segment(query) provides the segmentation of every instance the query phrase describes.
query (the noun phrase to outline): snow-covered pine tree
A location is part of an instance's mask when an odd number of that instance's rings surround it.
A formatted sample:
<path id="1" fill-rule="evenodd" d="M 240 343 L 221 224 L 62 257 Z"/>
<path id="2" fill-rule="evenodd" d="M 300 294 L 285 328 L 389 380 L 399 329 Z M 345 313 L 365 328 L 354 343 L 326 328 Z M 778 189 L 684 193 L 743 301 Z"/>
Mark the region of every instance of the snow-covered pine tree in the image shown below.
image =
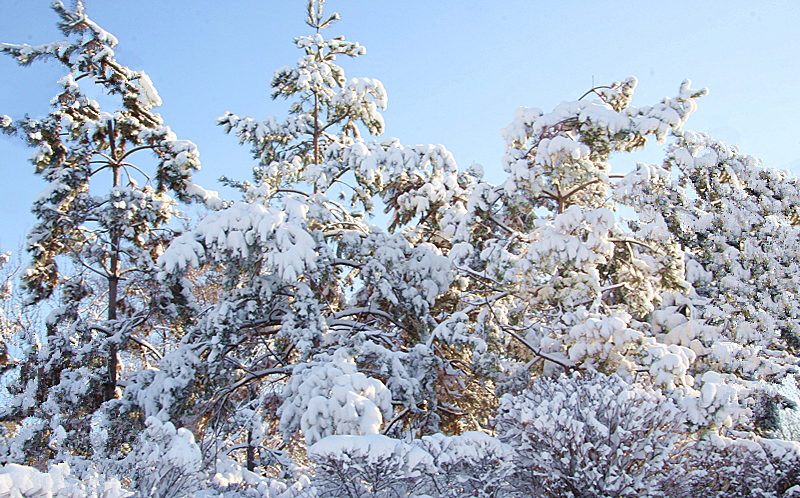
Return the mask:
<path id="1" fill-rule="evenodd" d="M 380 81 L 346 77 L 336 58 L 362 55 L 360 44 L 323 36 L 338 15 L 323 15 L 323 0 L 308 0 L 307 23 L 313 32 L 294 41 L 303 54 L 295 66 L 276 71 L 272 96 L 289 100 L 289 117 L 260 121 L 227 113 L 218 123 L 250 146 L 257 163 L 252 182 L 228 181 L 241 189 L 243 198 L 203 218 L 192 230 L 174 239 L 153 267 L 155 237 L 143 232 L 144 242 L 118 239 L 131 247 L 117 264 L 147 261 L 141 276 L 155 289 L 170 289 L 157 308 L 196 318 L 171 332 L 182 337 L 156 366 L 127 373 L 121 399 L 105 400 L 92 414 L 101 443 L 112 413 L 124 414 L 141 427 L 122 460 L 99 466 L 144 493 L 243 496 L 463 496 L 728 495 L 793 496 L 800 491 L 800 444 L 775 437 L 777 391 L 768 383 L 792 374 L 797 362 L 796 259 L 797 188 L 795 180 L 762 167 L 733 149 L 682 129 L 703 91 L 684 83 L 677 96 L 645 108 L 631 105 L 636 79 L 597 88 L 549 113 L 521 108 L 506 131 L 505 182 L 496 186 L 484 181 L 479 165 L 462 172 L 444 146 L 404 146 L 396 139 L 366 141 L 362 133 L 381 134 L 386 96 Z M 126 155 L 147 146 L 163 153 L 182 175 L 155 185 L 154 192 L 208 197 L 187 178 L 195 157 L 181 143 L 148 142 L 159 133 L 142 131 L 123 141 L 129 148 L 117 156 L 108 117 L 78 120 L 67 109 L 96 109 L 65 97 L 65 110 L 41 124 L 0 120 L 6 130 L 18 130 L 39 145 L 45 173 L 70 158 L 102 157 L 101 172 L 130 166 Z M 55 427 L 48 444 L 64 444 L 58 416 L 74 406 L 60 402 L 58 387 L 81 373 L 107 367 L 104 334 L 86 334 L 64 349 L 68 362 L 92 353 L 98 361 L 83 371 L 66 362 L 38 417 L 48 425 L 29 424 L 4 449 L 26 456 L 22 443 Z M 116 319 L 90 321 L 73 307 L 59 311 L 72 317 L 46 345 L 68 332 L 115 332 L 123 343 L 147 338 L 125 335 L 149 301 L 129 298 Z M 56 6 L 64 17 L 85 22 L 89 43 L 37 49 L 65 61 L 110 60 L 108 38 L 81 13 Z M 77 218 L 84 224 L 107 229 L 80 246 L 83 258 L 110 280 L 116 224 L 101 217 Z M 649 139 L 671 142 L 663 166 L 641 165 L 625 176 L 611 172 L 612 157 L 643 147 Z M 138 119 L 140 92 L 155 96 L 139 76 L 98 77 L 111 93 L 123 96 L 123 108 L 113 120 Z M 70 130 L 74 121 L 88 123 L 63 143 L 36 138 L 38 130 Z M 80 285 L 62 284 L 61 299 L 81 299 L 93 282 L 86 279 Z M 119 205 L 83 194 L 71 197 L 101 213 Z M 60 467 L 43 474 L 8 466 L 6 475 L 56 480 Z M 58 287 L 33 273 L 29 284 L 42 298 Z M 378 205 L 389 215 L 387 231 L 371 224 Z M 18 58 L 37 54 L 33 47 L 2 46 Z M 625 221 L 616 210 L 618 203 L 634 208 L 637 217 Z M 37 232 L 43 241 L 66 226 L 55 224 Z M 46 157 L 66 143 L 63 158 L 59 164 Z M 112 455 L 93 445 L 95 461 Z M 69 190 L 54 186 L 48 197 Z"/>
<path id="2" fill-rule="evenodd" d="M 471 326 L 489 355 L 475 355 L 523 415 L 528 409 L 536 415 L 520 426 L 520 416 L 502 417 L 501 439 L 517 444 L 516 456 L 533 451 L 535 462 L 517 462 L 516 467 L 535 467 L 545 478 L 539 485 L 550 489 L 582 483 L 571 492 L 589 492 L 588 483 L 600 475 L 580 465 L 569 465 L 567 476 L 559 485 L 559 457 L 520 445 L 516 435 L 532 426 L 548 440 L 586 438 L 584 399 L 570 391 L 585 375 L 599 381 L 592 389 L 603 390 L 604 378 L 595 371 L 620 374 L 634 393 L 657 387 L 680 408 L 686 427 L 668 436 L 677 442 L 673 448 L 664 448 L 671 463 L 680 462 L 675 475 L 689 471 L 699 477 L 711 473 L 719 480 L 738 483 L 729 490 L 738 493 L 781 493 L 798 482 L 792 476 L 798 460 L 798 445 L 754 435 L 767 421 L 774 430 L 775 410 L 788 406 L 765 381 L 779 380 L 798 363 L 793 351 L 796 181 L 762 167 L 732 149 L 680 128 L 704 91 L 692 91 L 686 82 L 677 97 L 655 106 L 636 108 L 630 105 L 635 79 L 591 91 L 599 98 L 562 104 L 552 113 L 523 109 L 505 132 L 509 147 L 504 162 L 509 178 L 501 187 L 479 185 L 473 188 L 470 205 L 475 207 L 464 219 L 472 236 L 459 252 L 461 275 L 472 275 L 469 291 L 481 293 L 484 305 L 467 308 L 477 319 L 460 318 L 462 331 Z M 608 155 L 644 146 L 647 135 L 671 141 L 664 167 L 642 165 L 625 177 L 610 174 Z M 562 433 L 546 420 L 546 412 L 531 401 L 532 393 L 542 390 L 549 372 L 574 371 L 575 380 L 547 397 L 560 400 L 554 409 L 574 420 Z M 759 479 L 741 480 L 736 476 L 756 460 L 776 479 L 765 487 L 752 487 Z M 601 451 L 603 425 L 610 429 L 626 423 L 624 410 L 616 412 L 617 419 L 597 426 L 595 441 L 587 441 L 586 451 Z M 674 485 L 670 469 L 645 473 L 648 489 Z M 615 200 L 636 208 L 637 220 L 622 220 L 612 212 Z M 607 466 L 598 472 L 616 484 L 635 477 Z M 731 456 L 731 465 L 716 471 L 710 462 Z"/>
<path id="3" fill-rule="evenodd" d="M 384 125 L 378 110 L 387 104 L 381 82 L 365 78 L 346 79 L 335 57 L 362 55 L 364 48 L 341 37 L 326 38 L 322 35 L 338 15 L 323 16 L 322 2 L 309 1 L 307 23 L 314 33 L 294 40 L 302 54 L 296 66 L 278 69 L 272 82 L 274 98 L 289 99 L 289 115 L 282 123 L 273 117 L 260 121 L 227 113 L 218 122 L 250 147 L 257 162 L 253 182 L 230 182 L 241 189 L 245 199 L 203 219 L 193 231 L 176 239 L 161 258 L 165 282 L 174 289 L 186 283 L 182 274 L 193 266 L 213 277 L 220 290 L 218 300 L 187 333 L 181 347 L 162 361 L 159 372 L 143 372 L 128 393 L 142 404 L 147 415 L 175 419 L 201 433 L 207 459 L 229 454 L 250 470 L 290 474 L 310 445 L 330 437 L 387 434 L 395 438 L 436 434 L 442 426 L 457 433 L 481 424 L 454 404 L 463 396 L 489 407 L 494 394 L 468 374 L 461 350 L 433 340 L 433 331 L 450 312 L 453 282 L 449 260 L 442 254 L 454 232 L 456 215 L 465 212 L 467 175 L 458 176 L 453 156 L 441 145 L 405 147 L 396 139 L 365 141 L 361 133 L 380 134 Z M 459 481 L 455 469 L 466 469 L 473 437 L 463 442 L 437 439 L 434 448 L 462 448 L 463 458 L 441 457 L 448 479 Z M 389 232 L 367 223 L 380 199 L 391 216 Z M 353 454 L 370 454 L 371 440 L 355 438 Z M 498 459 L 475 457 L 490 469 Z M 390 482 L 403 476 L 385 476 Z"/>
<path id="4" fill-rule="evenodd" d="M 679 323 L 696 300 L 694 255 L 662 219 L 645 216 L 630 222 L 617 218 L 615 201 L 638 206 L 632 177 L 611 174 L 609 156 L 643 147 L 648 139 L 683 141 L 683 125 L 705 90 L 693 90 L 687 80 L 677 96 L 648 107 L 631 106 L 635 78 L 600 88 L 549 113 L 522 108 L 505 132 L 508 148 L 503 164 L 510 177 L 499 187 L 483 181 L 479 166 L 460 173 L 451 155 L 441 146 L 404 147 L 396 139 L 366 142 L 357 134 L 358 119 L 372 132 L 380 131 L 373 101 L 351 100 L 378 88 L 363 80 L 346 81 L 331 57 L 354 47 L 340 38 L 326 41 L 319 33 L 335 16 L 321 23 L 321 2 L 309 2 L 309 24 L 318 33 L 296 40 L 304 55 L 295 67 L 277 71 L 273 95 L 295 98 L 285 123 L 224 115 L 219 122 L 250 145 L 258 162 L 253 183 L 239 183 L 246 200 L 203 220 L 194 232 L 177 239 L 161 260 L 170 283 L 188 266 L 218 267 L 223 293 L 177 353 L 150 385 L 213 386 L 199 406 L 207 407 L 216 446 L 234 454 L 251 469 L 276 463 L 285 473 L 302 461 L 303 445 L 291 445 L 301 433 L 327 493 L 377 492 L 392 483 L 409 492 L 439 492 L 437 477 L 459 468 L 458 482 L 484 482 L 497 493 L 506 482 L 521 490 L 536 485 L 503 464 L 509 452 L 519 457 L 532 450 L 515 436 L 521 417 L 511 416 L 497 427 L 502 439 L 486 445 L 467 437 L 469 450 L 460 450 L 454 435 L 468 428 L 490 430 L 499 395 L 508 394 L 506 405 L 524 413 L 552 373 L 573 372 L 574 383 L 636 394 L 606 421 L 610 427 L 653 423 L 643 431 L 653 431 L 662 420 L 625 413 L 642 400 L 675 416 L 663 434 L 670 441 L 644 456 L 668 459 L 670 464 L 635 475 L 624 464 L 603 478 L 611 483 L 635 482 L 639 490 L 662 490 L 676 464 L 700 473 L 710 471 L 697 456 L 713 446 L 722 454 L 737 446 L 753 462 L 779 447 L 731 429 L 749 428 L 746 407 L 738 398 L 746 383 L 720 375 L 691 341 L 674 340 L 664 324 Z M 360 213 L 333 200 L 334 195 L 370 214 L 376 195 L 390 215 L 390 235 L 366 224 Z M 586 454 L 595 454 L 597 434 L 578 434 L 578 420 L 553 428 L 561 439 L 586 438 Z M 579 401 L 563 381 L 552 384 L 554 401 L 567 416 Z M 561 482 L 590 483 L 593 470 L 575 464 Z M 437 453 L 416 438 L 433 433 L 442 439 Z M 784 455 L 789 463 L 798 450 L 790 444 Z M 283 433 L 283 443 L 268 438 L 276 429 Z M 155 404 L 151 413 L 166 413 L 167 404 Z M 352 482 L 338 487 L 332 474 Z M 367 475 L 371 464 L 384 470 Z M 702 330 L 712 323 L 693 323 Z"/>
<path id="5" fill-rule="evenodd" d="M 663 165 L 641 165 L 626 177 L 617 190 L 619 198 L 636 209 L 640 224 L 656 223 L 666 228 L 672 239 L 681 244 L 687 261 L 686 277 L 692 284 L 692 291 L 684 296 L 672 294 L 650 320 L 667 343 L 690 347 L 699 356 L 692 370 L 696 374 L 707 370 L 717 372 L 728 382 L 739 385 L 741 404 L 755 412 L 750 427 L 766 433 L 777 429 L 777 410 L 791 403 L 778 394 L 774 383 L 796 370 L 800 348 L 798 295 L 800 291 L 798 272 L 800 184 L 786 173 L 763 167 L 757 159 L 740 153 L 737 149 L 698 133 L 686 132 L 670 145 Z M 679 308 L 684 311 L 678 315 L 673 312 Z"/>
<path id="6" fill-rule="evenodd" d="M 660 349 L 642 321 L 660 304 L 662 292 L 686 290 L 683 256 L 679 246 L 655 226 L 627 231 L 618 225 L 611 190 L 618 176 L 610 172 L 609 156 L 641 148 L 651 136 L 661 141 L 679 130 L 705 90 L 692 90 L 686 81 L 678 96 L 650 107 L 633 107 L 630 103 L 637 80 L 631 79 L 592 91 L 577 101 L 564 103 L 548 114 L 536 109 L 519 109 L 512 124 L 504 130 L 508 148 L 502 164 L 510 176 L 502 185 L 494 186 L 472 174 L 472 183 L 465 183 L 466 209 L 452 220 L 453 246 L 448 254 L 463 285 L 452 313 L 437 329 L 436 340 L 469 344 L 474 353 L 474 368 L 507 392 L 523 387 L 535 376 L 559 370 L 592 369 L 613 372 L 621 369 L 632 375 L 648 370 L 656 383 L 681 384 L 680 366 L 686 368 L 694 353 L 687 348 Z"/>
<path id="7" fill-rule="evenodd" d="M 132 439 L 145 421 L 135 413 L 121 413 L 118 398 L 128 372 L 158 360 L 168 344 L 152 345 L 148 336 L 163 317 L 174 316 L 177 310 L 156 281 L 155 260 L 175 234 L 168 224 L 176 212 L 176 198 L 185 201 L 208 194 L 191 183 L 191 171 L 200 167 L 196 145 L 177 138 L 152 109 L 162 103 L 147 74 L 121 65 L 113 55 L 117 39 L 87 17 L 81 0 L 71 9 L 58 0 L 53 5 L 66 40 L 36 46 L 0 43 L 0 51 L 15 58 L 22 66 L 49 59 L 61 64 L 67 72 L 59 81 L 62 90 L 52 101 L 52 111 L 42 119 L 25 118 L 15 122 L 4 115 L 1 125 L 4 132 L 17 135 L 36 149 L 32 159 L 36 171 L 48 184 L 31 208 L 38 219 L 26 242 L 32 261 L 23 278 L 32 304 L 44 305 L 53 296 L 59 303 L 46 318 L 46 332 L 26 345 L 27 350 L 11 404 L 2 407 L 4 419 L 20 424 L 2 460 L 43 464 L 50 459 L 115 455 L 123 451 L 122 443 Z M 105 111 L 92 95 L 102 94 L 101 100 L 118 104 L 114 111 Z"/>

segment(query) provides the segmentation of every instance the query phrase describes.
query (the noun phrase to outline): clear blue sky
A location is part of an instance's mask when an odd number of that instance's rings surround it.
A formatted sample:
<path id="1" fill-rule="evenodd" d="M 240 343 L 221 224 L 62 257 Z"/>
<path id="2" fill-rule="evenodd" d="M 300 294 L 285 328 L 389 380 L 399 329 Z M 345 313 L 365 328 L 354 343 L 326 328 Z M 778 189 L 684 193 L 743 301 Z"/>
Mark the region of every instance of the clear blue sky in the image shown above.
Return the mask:
<path id="1" fill-rule="evenodd" d="M 503 145 L 499 130 L 508 124 L 519 105 L 549 110 L 563 100 L 574 100 L 592 86 L 636 75 L 640 84 L 633 104 L 648 105 L 676 92 L 684 77 L 711 90 L 686 128 L 708 132 L 763 160 L 768 166 L 800 172 L 800 96 L 797 85 L 800 80 L 800 4 L 795 1 L 666 1 L 662 2 L 501 0 L 494 2 L 466 0 L 328 0 L 326 9 L 339 11 L 343 19 L 328 30 L 331 35 L 341 34 L 368 47 L 366 56 L 344 64 L 349 76 L 368 76 L 382 80 L 388 92 L 387 135 L 399 137 L 404 143 L 445 143 L 463 168 L 474 162 L 483 164 L 490 179 L 500 182 Z M 180 137 L 193 140 L 199 146 L 204 168 L 195 181 L 216 190 L 219 175 L 247 179 L 252 165 L 247 150 L 213 124 L 226 110 L 262 119 L 269 115 L 285 116 L 285 103 L 270 101 L 268 84 L 275 68 L 294 64 L 299 54 L 290 40 L 304 32 L 305 0 L 219 1 L 175 0 L 85 0 L 90 17 L 119 38 L 118 61 L 150 75 L 165 104 L 158 110 Z M 0 250 L 16 249 L 33 221 L 28 207 L 43 185 L 26 160 L 32 152 L 13 138 L 0 137 Z M 8 57 L 0 59 L 0 114 L 44 116 L 63 70 L 56 63 L 20 68 Z M 60 39 L 48 0 L 0 0 L 0 41 L 37 44 Z M 633 160 L 620 157 L 620 169 Z"/>

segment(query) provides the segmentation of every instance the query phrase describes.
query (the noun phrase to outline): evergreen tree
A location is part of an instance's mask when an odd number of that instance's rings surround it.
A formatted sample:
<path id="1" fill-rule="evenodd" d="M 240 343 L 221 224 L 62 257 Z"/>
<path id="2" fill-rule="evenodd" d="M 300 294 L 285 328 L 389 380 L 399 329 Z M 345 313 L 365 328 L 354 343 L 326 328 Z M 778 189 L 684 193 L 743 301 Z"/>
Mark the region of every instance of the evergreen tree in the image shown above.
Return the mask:
<path id="1" fill-rule="evenodd" d="M 40 304 L 53 297 L 61 302 L 47 316 L 45 336 L 30 342 L 11 405 L 3 407 L 4 418 L 27 424 L 10 445 L 14 450 L 3 458 L 31 462 L 54 457 L 87 456 L 120 451 L 120 442 L 133 437 L 129 431 L 142 423 L 134 416 L 113 420 L 121 387 L 119 377 L 160 357 L 160 352 L 147 338 L 161 318 L 178 314 L 156 280 L 155 260 L 173 237 L 175 229 L 168 224 L 176 213 L 176 199 L 187 201 L 207 194 L 191 182 L 191 172 L 199 167 L 198 151 L 192 142 L 179 140 L 152 109 L 162 103 L 147 74 L 121 65 L 113 55 L 117 39 L 88 18 L 80 1 L 71 10 L 59 1 L 52 6 L 61 19 L 59 26 L 67 40 L 36 46 L 2 43 L 0 50 L 24 65 L 51 59 L 62 65 L 67 73 L 59 81 L 62 90 L 52 101 L 52 110 L 45 118 L 3 119 L 3 131 L 18 135 L 36 150 L 31 161 L 48 186 L 35 200 L 32 210 L 38 220 L 26 239 L 32 261 L 23 278 L 32 304 Z M 111 113 L 85 93 L 99 90 L 120 103 Z M 98 439 L 92 432 L 93 419 L 99 418 L 115 427 Z M 152 151 L 154 160 L 143 160 L 140 155 Z"/>
<path id="2" fill-rule="evenodd" d="M 142 376 L 140 394 L 130 395 L 159 402 L 145 406 L 147 415 L 181 418 L 202 433 L 210 455 L 239 451 L 249 470 L 278 464 L 285 473 L 291 470 L 287 457 L 302 452 L 297 435 L 309 445 L 332 434 L 427 433 L 436 430 L 440 419 L 436 383 L 443 360 L 427 342 L 436 323 L 437 298 L 450 290 L 449 262 L 433 244 L 386 232 L 368 224 L 364 216 L 375 209 L 374 197 L 409 169 L 451 158 L 442 148 L 405 149 L 395 140 L 364 143 L 361 128 L 374 135 L 383 131 L 383 121 L 377 110 L 387 105 L 382 83 L 369 78 L 346 79 L 336 56 L 356 57 L 364 53 L 364 48 L 341 37 L 325 38 L 322 33 L 338 16 L 323 16 L 322 2 L 311 1 L 306 22 L 314 33 L 294 40 L 303 54 L 295 67 L 278 69 L 272 82 L 273 97 L 290 99 L 288 118 L 281 124 L 275 117 L 260 121 L 227 113 L 218 122 L 250 147 L 257 162 L 253 182 L 230 182 L 241 188 L 245 199 L 203 219 L 193 231 L 177 238 L 161 258 L 166 284 L 177 289 L 187 268 L 194 266 L 215 277 L 220 290 L 218 300 L 185 337 L 179 349 L 165 361 L 155 378 Z"/>

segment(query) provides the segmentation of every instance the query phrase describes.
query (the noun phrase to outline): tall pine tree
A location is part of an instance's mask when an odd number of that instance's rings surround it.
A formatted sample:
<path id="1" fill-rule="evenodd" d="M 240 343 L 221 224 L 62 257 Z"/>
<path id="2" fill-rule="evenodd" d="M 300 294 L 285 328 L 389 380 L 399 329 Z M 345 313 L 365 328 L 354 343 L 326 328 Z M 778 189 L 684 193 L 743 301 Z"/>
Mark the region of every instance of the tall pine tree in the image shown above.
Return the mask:
<path id="1" fill-rule="evenodd" d="M 41 305 L 53 297 L 58 303 L 46 319 L 46 333 L 38 342 L 29 344 L 27 363 L 23 366 L 12 405 L 4 407 L 4 418 L 33 424 L 34 430 L 21 432 L 14 444 L 12 459 L 34 461 L 56 455 L 92 455 L 91 425 L 102 405 L 109 411 L 100 418 L 111 419 L 112 407 L 122 386 L 119 376 L 160 358 L 161 350 L 148 341 L 148 335 L 161 318 L 177 312 L 156 280 L 155 260 L 174 236 L 174 227 L 169 224 L 177 212 L 177 200 L 188 201 L 208 194 L 191 183 L 191 173 L 200 167 L 197 149 L 191 141 L 179 140 L 153 109 L 162 102 L 147 74 L 121 65 L 115 57 L 116 38 L 88 18 L 79 0 L 72 10 L 59 1 L 52 6 L 60 18 L 59 27 L 67 40 L 36 46 L 3 43 L 0 49 L 23 65 L 49 60 L 57 61 L 67 72 L 59 81 L 62 90 L 52 101 L 52 111 L 42 119 L 3 120 L 3 131 L 18 135 L 36 150 L 31 160 L 37 172 L 48 184 L 35 200 L 32 210 L 38 220 L 28 236 L 27 247 L 32 259 L 23 279 L 32 303 Z M 85 91 L 104 93 L 101 101 L 119 105 L 108 112 Z M 121 440 L 131 435 L 112 430 L 112 436 Z"/>

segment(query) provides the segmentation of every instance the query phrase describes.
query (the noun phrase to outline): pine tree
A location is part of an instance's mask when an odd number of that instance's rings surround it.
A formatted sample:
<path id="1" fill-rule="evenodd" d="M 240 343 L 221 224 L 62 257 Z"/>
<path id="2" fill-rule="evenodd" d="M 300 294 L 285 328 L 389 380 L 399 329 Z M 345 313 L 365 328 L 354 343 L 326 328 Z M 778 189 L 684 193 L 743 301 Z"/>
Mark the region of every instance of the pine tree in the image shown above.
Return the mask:
<path id="1" fill-rule="evenodd" d="M 308 445 L 333 434 L 426 433 L 436 430 L 440 418 L 435 384 L 443 361 L 426 342 L 436 324 L 437 298 L 450 290 L 449 263 L 436 246 L 401 233 L 389 234 L 367 223 L 365 216 L 375 210 L 375 198 L 411 171 L 445 160 L 454 166 L 451 156 L 441 148 L 406 149 L 395 140 L 365 143 L 362 128 L 373 135 L 383 131 L 383 121 L 377 110 L 387 105 L 382 83 L 365 77 L 347 80 L 335 57 L 363 55 L 364 48 L 341 37 L 325 38 L 322 33 L 339 15 L 323 16 L 322 2 L 310 1 L 306 21 L 314 33 L 294 40 L 303 54 L 295 67 L 278 69 L 272 82 L 273 97 L 289 99 L 289 117 L 281 124 L 274 117 L 260 121 L 227 113 L 218 123 L 250 145 L 257 163 L 252 182 L 230 182 L 241 188 L 245 199 L 203 219 L 193 231 L 177 238 L 161 258 L 165 281 L 174 287 L 190 265 L 215 274 L 220 288 L 219 300 L 187 334 L 180 350 L 169 358 L 155 378 L 140 381 L 145 398 L 163 400 L 146 411 L 149 415 L 180 416 L 191 413 L 197 428 L 215 452 L 240 451 L 248 469 L 277 464 L 286 467 L 287 455 L 303 450 L 295 444 L 300 434 Z M 188 391 L 197 392 L 190 407 L 181 403 Z M 159 391 L 167 383 L 172 391 L 168 398 Z M 275 432 L 282 434 L 284 442 L 275 439 Z"/>
<path id="2" fill-rule="evenodd" d="M 536 109 L 519 109 L 512 124 L 504 130 L 508 149 L 502 162 L 509 178 L 497 187 L 478 179 L 469 186 L 467 209 L 458 220 L 450 256 L 461 278 L 466 281 L 457 310 L 442 325 L 442 338 L 472 343 L 477 367 L 511 390 L 516 382 L 527 384 L 530 374 L 589 368 L 612 372 L 622 369 L 632 374 L 649 367 L 656 383 L 675 384 L 675 372 L 661 373 L 659 344 L 642 322 L 660 305 L 663 292 L 681 292 L 688 288 L 683 275 L 684 263 L 680 248 L 660 227 L 652 225 L 628 231 L 618 223 L 611 191 L 618 176 L 610 172 L 609 156 L 643 147 L 650 135 L 660 141 L 679 131 L 705 90 L 691 90 L 687 81 L 677 97 L 649 107 L 630 106 L 636 81 L 631 79 L 592 91 L 597 99 L 564 103 L 548 114 Z M 667 352 L 685 364 L 693 353 L 686 348 Z M 659 356 L 647 364 L 650 353 Z"/>
<path id="3" fill-rule="evenodd" d="M 3 417 L 19 421 L 33 416 L 35 430 L 21 432 L 12 459 L 30 461 L 56 456 L 83 455 L 119 450 L 119 442 L 130 436 L 131 427 L 105 434 L 118 444 L 90 442 L 92 420 L 103 409 L 109 423 L 137 425 L 136 417 L 110 421 L 121 386 L 118 375 L 161 356 L 159 350 L 148 342 L 148 334 L 161 318 L 176 313 L 156 279 L 155 260 L 175 234 L 170 222 L 177 212 L 176 200 L 188 201 L 206 193 L 191 183 L 191 172 L 199 167 L 198 151 L 192 142 L 179 140 L 152 109 L 162 103 L 147 74 L 121 65 L 113 55 L 117 39 L 88 18 L 79 0 L 72 10 L 59 1 L 52 6 L 60 18 L 59 27 L 67 40 L 37 46 L 0 44 L 0 51 L 15 58 L 22 66 L 51 59 L 61 64 L 67 72 L 59 81 L 62 91 L 52 100 L 52 110 L 45 118 L 3 119 L 3 131 L 21 136 L 36 151 L 31 159 L 37 172 L 49 185 L 35 200 L 32 210 L 38 220 L 26 239 L 32 261 L 23 278 L 30 297 L 30 304 L 40 304 L 53 297 L 61 302 L 46 318 L 46 333 L 39 344 L 32 344 L 17 385 L 17 394 Z M 120 105 L 110 113 L 85 93 L 99 89 Z M 148 151 L 154 155 L 150 161 L 141 156 Z"/>

